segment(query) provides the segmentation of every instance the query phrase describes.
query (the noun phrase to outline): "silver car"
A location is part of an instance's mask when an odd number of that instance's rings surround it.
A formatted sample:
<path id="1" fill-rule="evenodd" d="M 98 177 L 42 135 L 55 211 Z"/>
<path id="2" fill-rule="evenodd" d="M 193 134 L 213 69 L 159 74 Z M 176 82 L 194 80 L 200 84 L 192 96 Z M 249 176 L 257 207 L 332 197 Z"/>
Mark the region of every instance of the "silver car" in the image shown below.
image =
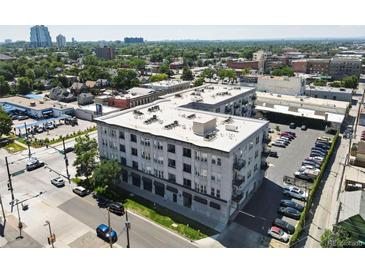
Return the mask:
<path id="1" fill-rule="evenodd" d="M 283 193 L 286 196 L 288 196 L 299 200 L 306 201 L 308 197 L 308 192 L 304 191 L 297 187 L 293 186 L 288 186 L 284 188 Z"/>
<path id="2" fill-rule="evenodd" d="M 61 187 L 65 186 L 64 180 L 60 177 L 56 177 L 58 178 L 53 178 L 51 181 L 51 183 L 57 187 Z"/>

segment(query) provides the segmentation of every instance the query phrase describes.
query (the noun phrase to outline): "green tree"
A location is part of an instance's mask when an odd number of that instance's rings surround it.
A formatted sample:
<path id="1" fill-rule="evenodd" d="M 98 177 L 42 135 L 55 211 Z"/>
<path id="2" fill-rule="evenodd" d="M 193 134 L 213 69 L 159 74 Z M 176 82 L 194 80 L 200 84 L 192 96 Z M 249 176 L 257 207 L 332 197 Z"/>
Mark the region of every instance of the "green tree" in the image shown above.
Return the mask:
<path id="1" fill-rule="evenodd" d="M 342 82 L 342 86 L 346 88 L 350 88 L 354 89 L 357 88 L 358 82 L 358 77 L 353 75 L 353 76 L 344 77 L 341 82 Z"/>
<path id="2" fill-rule="evenodd" d="M 7 81 L 6 81 L 4 76 L 0 76 L 0 96 L 2 96 L 6 95 L 10 93 L 10 87 Z"/>
<path id="3" fill-rule="evenodd" d="M 202 77 L 206 78 L 211 79 L 214 77 L 215 71 L 213 69 L 209 68 L 205 69 L 204 70 L 202 73 Z"/>
<path id="4" fill-rule="evenodd" d="M 92 175 L 94 170 L 97 165 L 96 161 L 97 151 L 97 143 L 95 139 L 91 139 L 88 135 L 81 136 L 76 138 L 75 149 L 76 158 L 73 164 L 76 168 L 77 176 L 84 176 L 87 178 Z"/>
<path id="5" fill-rule="evenodd" d="M 32 69 L 27 69 L 25 73 L 25 76 L 30 79 L 33 80 L 35 80 L 36 76 L 34 70 Z"/>
<path id="6" fill-rule="evenodd" d="M 321 79 L 317 79 L 312 83 L 316 86 L 326 86 L 327 82 L 326 80 Z"/>
<path id="7" fill-rule="evenodd" d="M 321 247 L 326 248 L 340 248 L 347 247 L 351 246 L 351 243 L 355 243 L 351 238 L 348 232 L 346 231 L 341 227 L 336 227 L 333 231 L 326 229 L 324 233 L 322 234 L 320 243 Z"/>
<path id="8" fill-rule="evenodd" d="M 204 84 L 204 79 L 200 77 L 198 78 L 194 81 L 194 87 L 200 86 Z"/>
<path id="9" fill-rule="evenodd" d="M 153 75 L 149 78 L 150 82 L 156 82 L 168 79 L 168 75 L 163 73 L 159 73 L 161 74 L 155 74 Z"/>
<path id="10" fill-rule="evenodd" d="M 21 94 L 25 94 L 30 92 L 32 89 L 32 80 L 26 77 L 21 77 L 17 79 L 16 87 L 16 91 Z"/>
<path id="11" fill-rule="evenodd" d="M 218 71 L 218 75 L 221 80 L 226 79 L 224 78 L 228 78 L 231 81 L 235 81 L 237 80 L 237 76 L 236 72 L 232 69 L 222 69 Z"/>
<path id="12" fill-rule="evenodd" d="M 117 88 L 120 89 L 129 89 L 131 88 L 139 85 L 139 81 L 137 77 L 137 73 L 133 70 L 129 69 L 120 69 L 117 74 L 112 80 L 113 85 Z"/>
<path id="13" fill-rule="evenodd" d="M 284 67 L 280 68 L 278 68 L 274 69 L 271 74 L 274 76 L 286 76 L 290 77 L 294 76 L 294 72 L 292 68 L 287 66 Z"/>
<path id="14" fill-rule="evenodd" d="M 0 107 L 0 138 L 3 134 L 7 135 L 11 132 L 12 128 L 12 120 L 10 116 Z"/>
<path id="15" fill-rule="evenodd" d="M 102 191 L 104 191 L 108 188 L 110 184 L 113 184 L 117 182 L 121 175 L 122 169 L 120 163 L 114 160 L 104 160 L 98 165 L 97 166 L 94 171 L 92 181 L 94 189 L 98 189 Z"/>
<path id="16" fill-rule="evenodd" d="M 173 74 L 173 73 L 168 64 L 162 64 L 159 68 L 159 73 L 167 74 L 170 78 Z"/>
<path id="17" fill-rule="evenodd" d="M 194 79 L 193 73 L 192 72 L 188 67 L 184 67 L 183 70 L 181 78 L 183 80 L 190 81 Z"/>

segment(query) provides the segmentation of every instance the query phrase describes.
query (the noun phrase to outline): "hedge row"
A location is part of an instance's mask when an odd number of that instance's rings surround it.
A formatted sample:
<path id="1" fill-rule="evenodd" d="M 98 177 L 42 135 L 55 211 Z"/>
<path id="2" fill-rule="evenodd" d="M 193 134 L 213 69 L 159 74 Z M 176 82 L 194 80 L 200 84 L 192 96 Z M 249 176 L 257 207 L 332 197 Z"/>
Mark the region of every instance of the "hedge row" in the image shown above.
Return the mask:
<path id="1" fill-rule="evenodd" d="M 295 229 L 295 231 L 291 237 L 289 242 L 289 246 L 291 247 L 296 244 L 298 240 L 301 235 L 305 221 L 308 215 L 310 209 L 312 205 L 314 197 L 317 191 L 322 179 L 324 173 L 326 169 L 334 150 L 339 137 L 338 131 L 333 139 L 331 146 L 321 166 L 321 169 L 319 174 L 313 182 L 313 183 L 309 191 L 308 199 L 304 209 L 301 215 L 297 225 Z"/>

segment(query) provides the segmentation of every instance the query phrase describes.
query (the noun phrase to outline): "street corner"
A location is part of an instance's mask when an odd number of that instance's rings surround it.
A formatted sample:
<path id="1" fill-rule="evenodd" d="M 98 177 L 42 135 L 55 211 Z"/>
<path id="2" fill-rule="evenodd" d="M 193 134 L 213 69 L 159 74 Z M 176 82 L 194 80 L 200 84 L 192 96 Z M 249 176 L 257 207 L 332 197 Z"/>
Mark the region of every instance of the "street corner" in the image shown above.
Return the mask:
<path id="1" fill-rule="evenodd" d="M 69 247 L 74 248 L 100 248 L 107 247 L 110 245 L 104 241 L 96 236 L 95 232 L 89 231 L 78 238 L 69 244 Z M 112 245 L 116 247 L 118 246 L 114 245 Z"/>

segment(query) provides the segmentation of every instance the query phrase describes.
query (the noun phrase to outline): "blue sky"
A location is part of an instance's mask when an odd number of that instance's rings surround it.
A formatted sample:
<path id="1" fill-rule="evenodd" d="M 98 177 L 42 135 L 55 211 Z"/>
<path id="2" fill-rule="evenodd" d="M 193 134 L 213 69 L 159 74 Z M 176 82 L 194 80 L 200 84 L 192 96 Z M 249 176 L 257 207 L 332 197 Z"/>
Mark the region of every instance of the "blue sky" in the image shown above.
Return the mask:
<path id="1" fill-rule="evenodd" d="M 243 26 L 234 26 L 224 25 L 214 26 L 210 25 L 204 26 L 190 26 L 186 25 L 174 26 L 165 25 L 161 26 L 145 26 L 141 25 L 137 26 L 114 26 L 106 25 L 102 26 L 82 25 L 48 25 L 53 40 L 60 33 L 66 36 L 66 40 L 70 41 L 73 36 L 77 41 L 121 40 L 127 36 L 140 36 L 150 41 L 163 40 L 176 40 L 189 39 L 212 40 L 235 40 L 258 39 L 279 39 L 324 38 L 340 38 L 365 37 L 365 26 L 292 26 L 288 25 L 284 26 L 259 26 L 255 25 Z M 22 25 L 0 25 L 0 42 L 5 39 L 20 40 L 29 40 L 29 30 L 30 26 Z"/>

